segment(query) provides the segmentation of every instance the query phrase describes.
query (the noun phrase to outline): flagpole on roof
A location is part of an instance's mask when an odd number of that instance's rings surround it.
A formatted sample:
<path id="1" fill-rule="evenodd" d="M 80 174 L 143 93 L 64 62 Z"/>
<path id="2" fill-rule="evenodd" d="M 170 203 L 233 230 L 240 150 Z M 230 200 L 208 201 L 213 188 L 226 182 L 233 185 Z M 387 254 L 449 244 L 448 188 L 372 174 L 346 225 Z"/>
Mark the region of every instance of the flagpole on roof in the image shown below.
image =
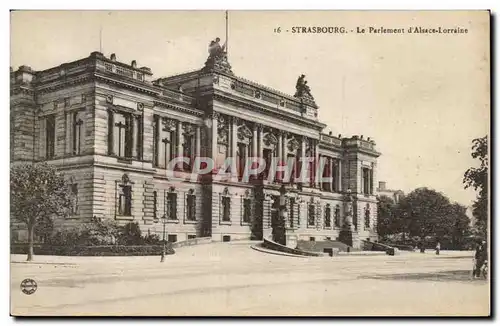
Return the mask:
<path id="1" fill-rule="evenodd" d="M 225 14 L 226 30 L 226 57 L 228 57 L 228 10 L 226 10 Z"/>

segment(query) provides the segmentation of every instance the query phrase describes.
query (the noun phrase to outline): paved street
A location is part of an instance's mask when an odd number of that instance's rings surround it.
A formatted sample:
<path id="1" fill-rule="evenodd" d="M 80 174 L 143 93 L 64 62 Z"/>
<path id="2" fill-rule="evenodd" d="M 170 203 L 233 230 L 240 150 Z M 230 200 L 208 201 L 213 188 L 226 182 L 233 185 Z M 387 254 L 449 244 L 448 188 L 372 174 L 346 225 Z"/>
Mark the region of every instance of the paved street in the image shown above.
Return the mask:
<path id="1" fill-rule="evenodd" d="M 267 254 L 250 249 L 250 242 L 234 242 L 202 245 L 177 249 L 177 253 L 161 264 L 158 257 L 49 257 L 37 256 L 34 263 L 23 263 L 25 256 L 11 255 L 11 312 L 16 315 L 246 315 L 326 315 L 331 316 L 354 315 L 487 315 L 489 311 L 489 284 L 484 280 L 471 280 L 472 252 L 444 252 L 438 257 L 430 251 L 426 254 L 404 253 L 398 256 L 353 256 L 313 258 L 297 258 Z M 21 292 L 20 283 L 26 278 L 33 278 L 38 284 L 37 291 L 30 296 Z"/>

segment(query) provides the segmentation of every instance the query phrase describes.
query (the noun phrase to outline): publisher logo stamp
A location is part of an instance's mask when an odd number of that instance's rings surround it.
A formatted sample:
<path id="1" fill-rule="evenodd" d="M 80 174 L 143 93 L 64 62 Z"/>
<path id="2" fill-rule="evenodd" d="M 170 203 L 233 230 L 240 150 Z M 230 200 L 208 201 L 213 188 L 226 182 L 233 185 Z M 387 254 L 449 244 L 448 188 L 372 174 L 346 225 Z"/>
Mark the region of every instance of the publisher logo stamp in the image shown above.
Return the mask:
<path id="1" fill-rule="evenodd" d="M 24 279 L 21 283 L 20 287 L 22 292 L 27 295 L 30 295 L 34 293 L 37 289 L 37 283 L 32 279 L 31 279 L 27 278 L 29 279 Z"/>

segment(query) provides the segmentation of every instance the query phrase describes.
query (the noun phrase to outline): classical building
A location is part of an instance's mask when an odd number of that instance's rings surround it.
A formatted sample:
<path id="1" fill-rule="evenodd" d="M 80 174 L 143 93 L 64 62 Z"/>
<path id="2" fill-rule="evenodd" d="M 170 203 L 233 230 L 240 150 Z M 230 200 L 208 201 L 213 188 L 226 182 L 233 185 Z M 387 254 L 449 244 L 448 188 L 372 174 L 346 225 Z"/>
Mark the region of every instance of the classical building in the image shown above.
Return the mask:
<path id="1" fill-rule="evenodd" d="M 399 203 L 400 199 L 404 196 L 404 192 L 401 190 L 388 189 L 385 181 L 379 181 L 379 186 L 376 190 L 378 196 L 386 196 L 394 200 L 395 203 Z"/>
<path id="2" fill-rule="evenodd" d="M 240 239 L 260 239 L 271 234 L 276 215 L 281 181 L 268 182 L 262 177 L 253 178 L 250 182 L 241 182 L 241 174 L 235 179 L 219 181 L 209 174 L 191 178 L 192 164 L 182 164 L 175 169 L 176 176 L 184 177 L 183 181 L 173 180 L 167 172 L 168 162 L 175 157 L 210 157 L 219 168 L 227 157 L 235 157 L 239 163 L 249 156 L 263 157 L 269 163 L 272 157 L 292 159 L 304 156 L 326 159 L 325 175 L 333 177 L 329 183 L 312 177 L 306 182 L 289 181 L 285 184 L 288 213 L 285 225 L 301 239 L 336 239 L 344 223 L 346 192 L 352 200 L 354 233 L 361 239 L 376 239 L 377 208 L 374 187 L 378 154 L 373 140 L 355 136 L 348 138 L 336 137 L 322 132 L 326 126 L 318 120 L 318 108 L 303 75 L 297 80 L 297 93 L 292 96 L 234 75 L 224 52 L 212 48 L 204 67 L 194 71 L 164 78 L 154 79 L 151 69 L 138 66 L 135 60 L 128 64 L 119 61 L 114 53 L 109 58 L 96 51 L 85 58 L 38 72 L 24 65 L 11 72 L 11 163 L 47 161 L 57 166 L 67 177 L 77 198 L 73 213 L 62 224 L 82 223 L 93 218 L 114 219 L 123 223 L 134 221 L 139 223 L 143 232 L 161 232 L 163 226 L 153 222 L 164 215 L 167 219 L 167 232 L 169 241 L 180 241 L 194 237 L 211 236 L 214 241 L 230 241 Z"/>

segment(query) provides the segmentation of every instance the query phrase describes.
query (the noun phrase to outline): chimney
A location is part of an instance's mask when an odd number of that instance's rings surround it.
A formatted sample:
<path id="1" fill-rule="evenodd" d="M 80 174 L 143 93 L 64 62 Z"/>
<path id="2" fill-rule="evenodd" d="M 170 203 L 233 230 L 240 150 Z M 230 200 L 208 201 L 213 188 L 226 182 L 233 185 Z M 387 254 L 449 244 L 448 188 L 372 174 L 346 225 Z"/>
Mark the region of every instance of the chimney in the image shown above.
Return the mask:
<path id="1" fill-rule="evenodd" d="M 383 191 L 386 190 L 386 182 L 384 181 L 379 181 L 379 191 Z"/>
<path id="2" fill-rule="evenodd" d="M 136 60 L 132 60 L 131 65 L 132 68 L 136 68 L 137 66 Z"/>
<path id="3" fill-rule="evenodd" d="M 330 131 L 329 134 L 329 136 L 332 136 L 332 131 Z"/>

